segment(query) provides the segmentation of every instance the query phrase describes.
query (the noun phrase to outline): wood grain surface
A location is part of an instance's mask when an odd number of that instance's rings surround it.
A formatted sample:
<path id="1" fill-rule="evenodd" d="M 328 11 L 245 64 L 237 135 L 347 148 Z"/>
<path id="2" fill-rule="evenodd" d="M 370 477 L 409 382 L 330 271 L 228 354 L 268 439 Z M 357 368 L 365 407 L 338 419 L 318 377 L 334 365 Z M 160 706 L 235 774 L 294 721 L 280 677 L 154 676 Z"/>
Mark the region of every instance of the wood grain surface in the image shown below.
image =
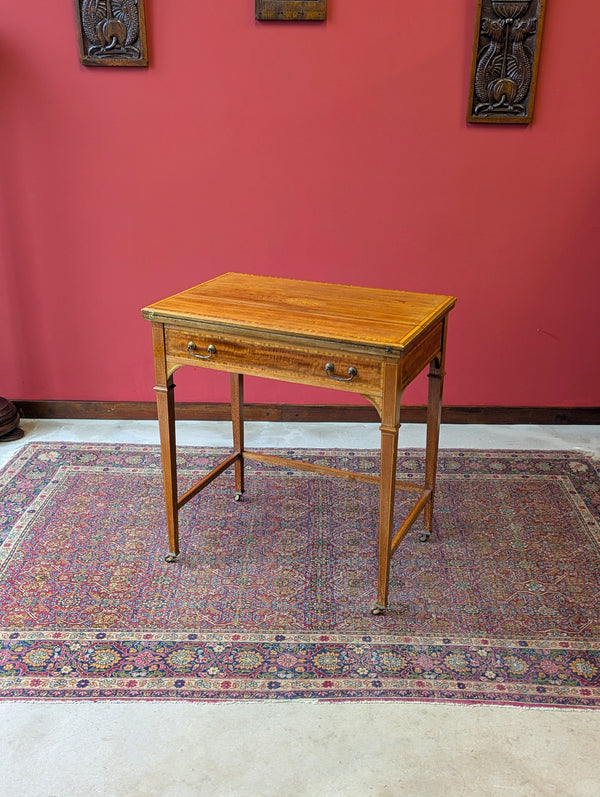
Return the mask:
<path id="1" fill-rule="evenodd" d="M 142 312 L 144 318 L 155 321 L 203 322 L 243 329 L 254 329 L 278 333 L 402 350 L 436 319 L 444 317 L 455 304 L 455 297 L 426 294 L 248 275 L 230 272 L 144 308 Z"/>

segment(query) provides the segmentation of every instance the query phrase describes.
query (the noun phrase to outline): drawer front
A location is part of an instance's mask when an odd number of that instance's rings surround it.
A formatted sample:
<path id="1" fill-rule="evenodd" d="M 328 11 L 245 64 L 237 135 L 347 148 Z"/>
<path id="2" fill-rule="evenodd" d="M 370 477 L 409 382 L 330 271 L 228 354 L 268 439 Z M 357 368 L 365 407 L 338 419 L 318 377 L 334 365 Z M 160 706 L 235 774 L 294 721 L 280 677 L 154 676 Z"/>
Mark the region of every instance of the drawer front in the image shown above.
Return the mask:
<path id="1" fill-rule="evenodd" d="M 331 349 L 280 345 L 237 338 L 223 334 L 167 327 L 165 331 L 167 358 L 170 370 L 182 365 L 194 365 L 214 369 L 278 379 L 285 381 L 316 385 L 371 395 L 381 395 L 382 361 L 376 357 Z"/>

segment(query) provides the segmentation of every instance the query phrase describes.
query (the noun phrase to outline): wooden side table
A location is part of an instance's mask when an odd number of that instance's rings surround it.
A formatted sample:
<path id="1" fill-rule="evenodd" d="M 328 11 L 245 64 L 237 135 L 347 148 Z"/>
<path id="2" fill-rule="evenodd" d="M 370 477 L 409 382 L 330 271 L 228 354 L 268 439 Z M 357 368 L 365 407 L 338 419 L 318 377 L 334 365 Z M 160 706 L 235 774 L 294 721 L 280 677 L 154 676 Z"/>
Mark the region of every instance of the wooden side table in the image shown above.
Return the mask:
<path id="1" fill-rule="evenodd" d="M 178 512 L 187 502 L 225 470 L 234 465 L 237 501 L 244 493 L 244 459 L 379 484 L 379 537 L 377 602 L 372 611 L 380 615 L 387 608 L 390 558 L 420 513 L 424 512 L 424 540 L 431 535 L 448 315 L 455 303 L 454 297 L 320 283 L 234 273 L 228 273 L 144 308 L 141 313 L 152 324 L 157 401 L 169 542 L 167 561 L 174 561 L 179 553 Z M 376 408 L 381 419 L 381 464 L 379 476 L 334 469 L 247 450 L 244 446 L 243 407 L 243 376 L 247 374 L 363 394 Z M 233 437 L 233 453 L 184 494 L 178 496 L 177 481 L 173 373 L 184 364 L 230 372 Z M 401 397 L 408 384 L 429 365 L 426 459 L 424 485 L 395 481 Z M 397 489 L 415 492 L 415 505 L 394 533 L 394 497 Z"/>

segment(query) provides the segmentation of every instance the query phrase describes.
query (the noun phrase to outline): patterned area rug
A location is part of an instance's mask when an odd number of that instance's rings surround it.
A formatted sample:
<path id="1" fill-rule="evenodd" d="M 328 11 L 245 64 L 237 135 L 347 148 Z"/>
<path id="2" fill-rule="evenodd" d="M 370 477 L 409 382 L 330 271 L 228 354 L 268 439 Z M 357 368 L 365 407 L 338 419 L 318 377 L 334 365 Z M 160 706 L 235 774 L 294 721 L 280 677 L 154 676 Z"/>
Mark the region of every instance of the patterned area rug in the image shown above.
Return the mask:
<path id="1" fill-rule="evenodd" d="M 600 476 L 597 462 L 575 452 L 443 451 L 440 456 L 434 535 L 420 543 L 418 522 L 392 559 L 389 613 L 373 618 L 377 575 L 377 490 L 372 485 L 247 463 L 247 491 L 240 503 L 233 502 L 233 474 L 222 475 L 181 510 L 182 554 L 176 564 L 165 564 L 166 541 L 159 450 L 153 446 L 31 443 L 0 472 L 0 696 L 6 699 L 116 699 L 241 700 L 298 698 L 328 700 L 420 700 L 581 707 L 600 706 Z M 379 471 L 376 451 L 288 451 L 284 455 L 371 473 Z M 180 492 L 223 457 L 223 450 L 184 448 L 179 450 Z M 422 480 L 424 453 L 413 449 L 399 453 L 399 478 Z M 406 511 L 405 494 L 399 494 L 397 516 Z"/>

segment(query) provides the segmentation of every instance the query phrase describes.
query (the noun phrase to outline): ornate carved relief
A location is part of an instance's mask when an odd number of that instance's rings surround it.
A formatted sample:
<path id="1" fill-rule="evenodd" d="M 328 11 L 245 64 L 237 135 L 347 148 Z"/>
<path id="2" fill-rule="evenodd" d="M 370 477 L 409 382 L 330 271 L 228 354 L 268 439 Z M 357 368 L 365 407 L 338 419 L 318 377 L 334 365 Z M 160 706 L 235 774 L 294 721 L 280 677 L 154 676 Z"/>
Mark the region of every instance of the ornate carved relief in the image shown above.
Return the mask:
<path id="1" fill-rule="evenodd" d="M 255 0 L 255 18 L 258 20 L 278 20 L 282 21 L 301 20 L 305 21 L 326 19 L 326 0 Z"/>
<path id="2" fill-rule="evenodd" d="M 545 0 L 478 0 L 467 121 L 471 122 L 520 123 L 529 123 L 532 117 L 545 4 Z"/>
<path id="3" fill-rule="evenodd" d="M 145 25 L 144 0 L 74 0 L 78 32 L 80 58 L 81 64 L 112 66 L 147 66 L 148 62 Z"/>

